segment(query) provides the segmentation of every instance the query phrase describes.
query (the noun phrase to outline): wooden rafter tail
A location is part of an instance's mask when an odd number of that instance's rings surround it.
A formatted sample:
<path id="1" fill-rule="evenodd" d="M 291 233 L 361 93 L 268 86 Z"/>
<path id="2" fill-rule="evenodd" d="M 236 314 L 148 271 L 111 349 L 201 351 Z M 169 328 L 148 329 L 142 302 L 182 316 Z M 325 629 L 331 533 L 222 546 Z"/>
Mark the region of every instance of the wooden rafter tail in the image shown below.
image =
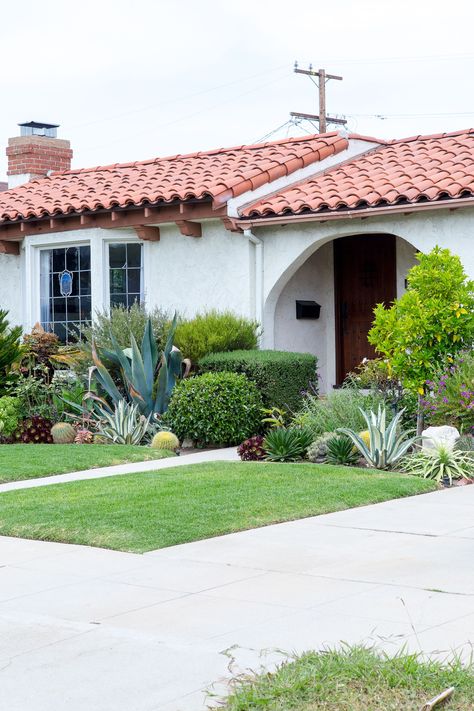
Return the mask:
<path id="1" fill-rule="evenodd" d="M 141 225 L 134 228 L 138 238 L 142 240 L 149 241 L 160 241 L 160 231 L 159 227 Z"/>
<path id="2" fill-rule="evenodd" d="M 188 220 L 177 220 L 176 223 L 182 235 L 198 238 L 202 237 L 202 231 L 201 224 L 196 222 L 192 222 Z"/>
<path id="3" fill-rule="evenodd" d="M 14 255 L 18 256 L 20 253 L 20 245 L 18 241 L 0 241 L 0 254 Z"/>

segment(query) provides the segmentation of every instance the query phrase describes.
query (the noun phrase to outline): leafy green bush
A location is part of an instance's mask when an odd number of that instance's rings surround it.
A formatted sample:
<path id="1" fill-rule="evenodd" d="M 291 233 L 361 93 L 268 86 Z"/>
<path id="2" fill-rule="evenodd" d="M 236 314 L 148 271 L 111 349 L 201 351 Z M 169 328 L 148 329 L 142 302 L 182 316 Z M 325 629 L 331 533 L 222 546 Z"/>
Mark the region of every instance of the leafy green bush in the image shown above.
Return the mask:
<path id="1" fill-rule="evenodd" d="M 312 396 L 305 398 L 302 409 L 295 418 L 295 422 L 310 429 L 315 438 L 325 433 L 334 432 L 341 427 L 347 427 L 355 431 L 365 430 L 366 423 L 360 409 L 377 409 L 379 404 L 384 404 L 384 400 L 381 394 L 374 392 L 365 395 L 356 388 L 345 387 L 329 392 L 326 397 L 320 398 Z"/>
<path id="2" fill-rule="evenodd" d="M 307 450 L 310 445 L 312 440 L 312 433 L 302 428 L 295 427 L 289 428 L 277 427 L 270 430 L 264 438 L 263 444 L 266 454 L 266 459 L 270 461 L 286 462 L 299 460 L 304 458 Z"/>
<path id="3" fill-rule="evenodd" d="M 223 372 L 221 373 L 208 373 L 178 382 L 175 387 L 164 420 L 176 434 L 181 441 L 186 438 L 190 438 L 200 446 L 211 445 L 227 446 L 240 444 L 243 440 L 259 431 L 261 417 L 262 401 L 256 386 L 243 375 Z"/>
<path id="4" fill-rule="evenodd" d="M 459 351 L 471 346 L 474 339 L 474 282 L 468 279 L 460 259 L 448 250 L 436 247 L 428 254 L 417 254 L 418 264 L 411 268 L 407 275 L 408 287 L 406 292 L 389 307 L 379 304 L 375 308 L 373 326 L 368 335 L 368 339 L 378 352 L 387 359 L 393 375 L 401 380 L 404 386 L 423 395 L 426 381 L 432 377 L 440 363 L 445 363 Z"/>
<path id="5" fill-rule="evenodd" d="M 209 353 L 256 349 L 257 345 L 258 323 L 228 311 L 220 312 L 216 310 L 210 310 L 187 320 L 181 320 L 177 327 L 174 340 L 175 345 L 181 350 L 185 358 L 190 358 L 194 364 Z"/>
<path id="6" fill-rule="evenodd" d="M 298 353 L 282 351 L 264 350 L 251 350 L 247 351 L 236 351 L 228 353 L 216 353 L 199 360 L 199 367 L 202 372 L 215 371 L 226 371 L 242 373 L 255 383 L 261 394 L 265 406 L 273 408 L 282 408 L 294 411 L 301 407 L 303 399 L 302 392 L 307 390 L 316 380 L 317 357 L 308 353 Z"/>
<path id="7" fill-rule="evenodd" d="M 16 430 L 18 426 L 20 418 L 20 414 L 18 402 L 16 398 L 9 396 L 0 397 L 0 437 L 5 438 L 11 437 Z"/>

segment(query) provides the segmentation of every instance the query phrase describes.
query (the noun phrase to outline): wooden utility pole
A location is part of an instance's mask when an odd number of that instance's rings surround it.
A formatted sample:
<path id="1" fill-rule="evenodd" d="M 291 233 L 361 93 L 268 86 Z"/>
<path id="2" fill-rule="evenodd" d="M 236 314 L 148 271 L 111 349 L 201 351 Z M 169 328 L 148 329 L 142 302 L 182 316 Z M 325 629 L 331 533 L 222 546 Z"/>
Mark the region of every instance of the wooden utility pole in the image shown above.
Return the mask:
<path id="1" fill-rule="evenodd" d="M 326 111 L 326 82 L 331 79 L 341 81 L 343 77 L 326 73 L 326 69 L 313 70 L 311 64 L 308 70 L 298 69 L 298 63 L 295 61 L 294 72 L 296 73 L 308 75 L 313 82 L 318 86 L 319 96 L 319 112 L 317 115 L 298 112 L 290 112 L 290 115 L 296 118 L 302 118 L 317 121 L 319 133 L 325 133 L 327 130 L 327 124 L 331 124 L 346 125 L 347 120 L 334 117 L 327 116 Z M 312 78 L 317 76 L 317 80 Z"/>

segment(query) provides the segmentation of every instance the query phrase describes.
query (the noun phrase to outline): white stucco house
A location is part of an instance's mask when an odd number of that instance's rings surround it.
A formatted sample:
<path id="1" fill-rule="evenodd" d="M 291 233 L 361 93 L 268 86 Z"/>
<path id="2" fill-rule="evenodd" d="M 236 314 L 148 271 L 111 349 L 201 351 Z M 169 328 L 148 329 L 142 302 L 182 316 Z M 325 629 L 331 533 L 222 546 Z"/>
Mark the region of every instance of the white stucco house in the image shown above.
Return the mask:
<path id="1" fill-rule="evenodd" d="M 71 170 L 70 142 L 56 138 L 56 126 L 32 122 L 21 126 L 21 135 L 8 140 L 9 189 L 0 193 L 0 307 L 10 310 L 10 320 L 29 330 L 38 321 L 65 339 L 69 326 L 89 320 L 96 309 L 139 300 L 188 315 L 207 308 L 229 309 L 256 318 L 263 326 L 262 347 L 312 352 L 318 355 L 322 390 L 330 389 L 365 356 L 373 355 L 366 338 L 375 303 L 388 302 L 405 290 L 405 277 L 417 250 L 428 251 L 436 245 L 447 247 L 460 256 L 468 273 L 474 278 L 474 130 L 388 141 L 336 132 L 111 166 Z"/>

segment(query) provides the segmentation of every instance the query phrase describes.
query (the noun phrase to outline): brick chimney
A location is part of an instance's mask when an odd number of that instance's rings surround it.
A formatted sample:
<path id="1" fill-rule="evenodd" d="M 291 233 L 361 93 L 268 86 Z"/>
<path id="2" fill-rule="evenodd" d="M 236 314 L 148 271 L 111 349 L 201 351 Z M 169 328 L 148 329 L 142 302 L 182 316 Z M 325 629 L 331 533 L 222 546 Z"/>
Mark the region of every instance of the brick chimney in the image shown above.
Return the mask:
<path id="1" fill-rule="evenodd" d="M 73 152 L 70 147 L 70 141 L 56 138 L 58 125 L 30 121 L 19 125 L 21 129 L 21 135 L 9 139 L 6 151 L 8 159 L 8 187 L 12 188 L 35 178 L 46 176 L 50 171 L 62 171 L 70 169 Z"/>

